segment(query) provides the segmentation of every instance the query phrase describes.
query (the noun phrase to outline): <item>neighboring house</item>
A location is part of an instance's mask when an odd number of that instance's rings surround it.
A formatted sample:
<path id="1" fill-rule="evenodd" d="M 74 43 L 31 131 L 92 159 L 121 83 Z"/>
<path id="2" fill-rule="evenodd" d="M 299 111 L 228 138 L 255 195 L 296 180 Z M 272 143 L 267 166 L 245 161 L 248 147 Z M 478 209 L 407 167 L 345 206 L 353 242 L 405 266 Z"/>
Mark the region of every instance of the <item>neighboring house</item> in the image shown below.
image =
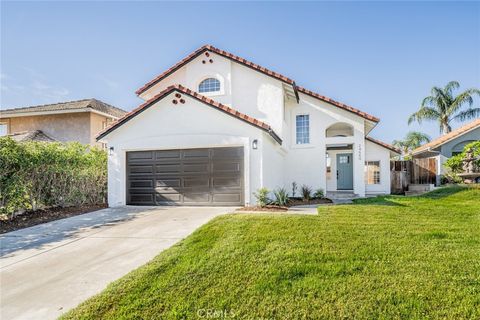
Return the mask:
<path id="1" fill-rule="evenodd" d="M 412 158 L 435 158 L 437 165 L 437 178 L 436 180 L 438 186 L 441 182 L 441 177 L 445 172 L 444 162 L 450 157 L 462 152 L 465 146 L 469 143 L 480 140 L 480 119 L 477 119 L 432 141 L 412 151 Z"/>
<path id="2" fill-rule="evenodd" d="M 380 120 L 376 117 L 296 85 L 291 79 L 222 50 L 207 45 L 202 47 L 145 85 L 136 92 L 145 102 L 97 136 L 99 141 L 107 141 L 109 146 L 108 181 L 109 205 L 114 206 L 126 204 L 239 205 L 256 203 L 253 193 L 263 186 L 272 189 L 283 187 L 290 191 L 292 182 L 333 192 L 346 192 L 362 197 L 367 194 L 390 193 L 390 157 L 397 154 L 398 149 L 367 136 Z"/>
<path id="3" fill-rule="evenodd" d="M 48 141 L 59 141 L 64 142 L 77 141 L 83 144 L 87 144 L 101 146 L 102 144 L 97 142 L 95 138 L 97 134 L 115 120 L 120 118 L 126 114 L 125 111 L 95 99 L 85 99 L 83 100 L 20 108 L 10 109 L 0 111 L 0 124 L 2 133 L 10 136 L 17 141 L 35 140 Z"/>
<path id="4" fill-rule="evenodd" d="M 34 141 L 45 142 L 56 142 L 58 141 L 50 137 L 44 133 L 40 130 L 33 130 L 35 131 L 16 132 L 18 133 L 8 134 L 9 137 L 18 142 Z"/>

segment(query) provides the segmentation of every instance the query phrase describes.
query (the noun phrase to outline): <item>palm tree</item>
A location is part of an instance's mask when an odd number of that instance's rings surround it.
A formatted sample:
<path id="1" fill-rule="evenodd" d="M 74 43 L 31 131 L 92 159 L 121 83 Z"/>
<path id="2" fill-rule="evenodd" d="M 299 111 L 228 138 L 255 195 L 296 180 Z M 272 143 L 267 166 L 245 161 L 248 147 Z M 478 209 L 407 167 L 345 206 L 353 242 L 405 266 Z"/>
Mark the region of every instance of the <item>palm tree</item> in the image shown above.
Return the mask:
<path id="1" fill-rule="evenodd" d="M 402 155 L 407 155 L 413 150 L 417 148 L 424 143 L 428 143 L 431 140 L 429 136 L 423 133 L 415 131 L 409 131 L 403 140 L 395 140 L 391 143 L 396 147 L 398 148 L 402 151 Z"/>
<path id="2" fill-rule="evenodd" d="M 473 100 L 473 96 L 476 94 L 480 96 L 480 90 L 476 88 L 469 89 L 455 96 L 453 94 L 453 90 L 459 89 L 460 84 L 456 81 L 451 81 L 443 88 L 433 87 L 431 91 L 431 95 L 423 99 L 420 109 L 409 117 L 408 124 L 410 124 L 416 120 L 419 124 L 424 120 L 429 120 L 438 121 L 440 126 L 440 133 L 449 133 L 451 130 L 451 125 L 452 121 L 463 121 L 469 119 L 475 118 L 480 116 L 480 108 L 472 108 Z M 461 110 L 466 103 L 470 107 L 466 110 Z"/>

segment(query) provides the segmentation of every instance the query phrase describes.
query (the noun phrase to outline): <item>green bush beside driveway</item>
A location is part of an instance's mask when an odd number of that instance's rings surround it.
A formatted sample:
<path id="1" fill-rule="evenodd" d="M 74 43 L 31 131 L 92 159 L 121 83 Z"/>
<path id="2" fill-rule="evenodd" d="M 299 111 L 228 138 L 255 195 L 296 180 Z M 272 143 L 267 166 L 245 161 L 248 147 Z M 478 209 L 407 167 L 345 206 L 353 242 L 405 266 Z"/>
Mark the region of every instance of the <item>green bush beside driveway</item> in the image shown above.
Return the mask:
<path id="1" fill-rule="evenodd" d="M 9 215 L 26 210 L 36 210 L 41 208 L 75 206 L 106 203 L 107 187 L 107 155 L 105 151 L 77 143 L 23 142 L 19 143 L 8 137 L 0 137 L 0 214 Z"/>

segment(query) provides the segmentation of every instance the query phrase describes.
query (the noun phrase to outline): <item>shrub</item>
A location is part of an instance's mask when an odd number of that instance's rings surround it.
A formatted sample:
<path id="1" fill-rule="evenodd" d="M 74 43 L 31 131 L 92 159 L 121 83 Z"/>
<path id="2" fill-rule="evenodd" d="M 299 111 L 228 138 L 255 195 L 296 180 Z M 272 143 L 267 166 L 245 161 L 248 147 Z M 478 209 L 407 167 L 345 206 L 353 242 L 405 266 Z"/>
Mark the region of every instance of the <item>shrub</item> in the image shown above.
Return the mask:
<path id="1" fill-rule="evenodd" d="M 324 197 L 324 190 L 320 188 L 316 190 L 314 194 L 314 198 L 316 198 L 320 199 Z"/>
<path id="2" fill-rule="evenodd" d="M 312 191 L 311 187 L 310 187 L 306 185 L 302 185 L 301 190 L 302 197 L 303 201 L 309 201 L 311 199 L 312 195 Z"/>
<path id="3" fill-rule="evenodd" d="M 0 142 L 0 213 L 10 215 L 27 210 L 34 210 L 45 207 L 70 206 L 105 203 L 107 188 L 107 155 L 105 151 L 76 143 L 64 144 L 60 143 L 28 142 L 17 143 L 9 137 L 1 137 Z"/>
<path id="4" fill-rule="evenodd" d="M 288 193 L 285 188 L 281 188 L 273 191 L 274 197 L 275 197 L 274 204 L 281 206 L 286 206 L 289 200 Z"/>
<path id="5" fill-rule="evenodd" d="M 462 183 L 462 178 L 460 177 L 455 173 L 449 172 L 450 173 L 446 173 L 440 177 L 440 182 L 442 185 L 446 184 L 451 183 L 455 184 Z"/>
<path id="6" fill-rule="evenodd" d="M 260 207 L 265 207 L 269 202 L 270 204 L 270 200 L 268 197 L 269 192 L 270 192 L 267 188 L 263 187 L 263 188 L 258 189 L 258 191 L 253 193 L 256 199 L 257 203 Z"/>
<path id="7" fill-rule="evenodd" d="M 294 180 L 294 182 L 292 182 L 292 197 L 295 197 L 297 189 L 297 184 Z"/>

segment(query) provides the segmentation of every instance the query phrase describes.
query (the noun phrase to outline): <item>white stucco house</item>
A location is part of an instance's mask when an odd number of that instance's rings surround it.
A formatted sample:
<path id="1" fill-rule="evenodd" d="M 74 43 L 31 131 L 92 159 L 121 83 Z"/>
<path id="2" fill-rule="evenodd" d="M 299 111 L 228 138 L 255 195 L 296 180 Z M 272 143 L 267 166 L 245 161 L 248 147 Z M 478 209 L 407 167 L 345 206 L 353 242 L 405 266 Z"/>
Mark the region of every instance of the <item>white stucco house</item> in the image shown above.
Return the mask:
<path id="1" fill-rule="evenodd" d="M 399 150 L 368 136 L 380 119 L 359 110 L 299 86 L 291 79 L 222 50 L 206 44 L 146 84 L 136 92 L 145 102 L 98 135 L 97 139 L 108 144 L 109 151 L 108 174 L 108 194 L 110 206 L 130 204 L 141 205 L 177 204 L 182 205 L 247 205 L 255 203 L 254 192 L 263 186 L 272 189 L 283 187 L 290 191 L 292 182 L 333 193 L 346 192 L 362 197 L 368 194 L 390 194 L 390 159 Z"/>
<path id="2" fill-rule="evenodd" d="M 444 163 L 451 157 L 462 152 L 465 146 L 471 142 L 480 141 L 480 119 L 476 119 L 456 129 L 429 142 L 412 151 L 412 157 L 417 159 L 424 158 L 431 158 L 435 159 L 436 165 L 436 185 L 441 185 L 441 177 L 445 174 L 447 169 L 445 168 Z"/>

